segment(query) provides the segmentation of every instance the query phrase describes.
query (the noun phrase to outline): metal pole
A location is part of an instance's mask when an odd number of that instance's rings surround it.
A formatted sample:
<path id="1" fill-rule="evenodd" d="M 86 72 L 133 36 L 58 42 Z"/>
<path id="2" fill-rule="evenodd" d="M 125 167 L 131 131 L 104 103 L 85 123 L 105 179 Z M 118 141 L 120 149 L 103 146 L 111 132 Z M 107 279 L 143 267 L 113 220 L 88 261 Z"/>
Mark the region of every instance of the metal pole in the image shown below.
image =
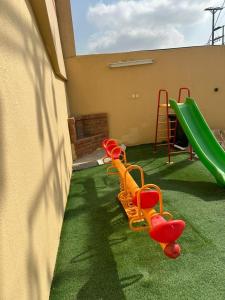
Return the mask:
<path id="1" fill-rule="evenodd" d="M 212 13 L 212 32 L 210 37 L 212 37 L 212 45 L 214 45 L 215 41 L 215 15 L 217 11 L 221 11 L 220 12 L 217 18 L 216 23 L 217 23 L 219 17 L 221 12 L 222 11 L 224 7 L 209 7 L 204 10 L 207 11 L 208 11 Z M 209 37 L 209 41 L 210 43 L 210 39 Z"/>
<path id="2" fill-rule="evenodd" d="M 216 11 L 212 10 L 212 45 L 214 45 L 214 24 L 215 20 L 214 15 L 215 17 L 215 12 Z"/>
<path id="3" fill-rule="evenodd" d="M 224 45 L 224 26 L 222 26 L 222 45 Z"/>

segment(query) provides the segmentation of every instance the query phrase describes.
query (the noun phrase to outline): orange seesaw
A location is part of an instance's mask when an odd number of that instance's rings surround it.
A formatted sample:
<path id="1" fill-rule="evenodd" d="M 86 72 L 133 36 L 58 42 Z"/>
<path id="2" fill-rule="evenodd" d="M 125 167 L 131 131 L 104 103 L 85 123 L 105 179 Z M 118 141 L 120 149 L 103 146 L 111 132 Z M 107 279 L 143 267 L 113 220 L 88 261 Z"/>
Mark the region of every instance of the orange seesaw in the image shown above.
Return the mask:
<path id="1" fill-rule="evenodd" d="M 172 214 L 163 210 L 163 202 L 162 193 L 160 189 L 157 185 L 144 183 L 144 173 L 142 168 L 137 165 L 131 165 L 127 163 L 126 155 L 125 151 L 118 144 L 116 140 L 112 139 L 107 139 L 103 141 L 102 145 L 105 150 L 106 154 L 105 158 L 111 158 L 110 166 L 107 169 L 107 175 L 118 175 L 120 182 L 120 193 L 118 194 L 118 198 L 122 205 L 128 217 L 130 229 L 134 231 L 147 231 L 150 237 L 159 244 L 163 250 L 165 255 L 171 258 L 176 258 L 180 255 L 181 249 L 179 245 L 176 241 L 181 236 L 185 226 L 185 222 L 182 220 L 173 220 Z M 139 187 L 133 178 L 130 173 L 133 170 L 138 170 L 141 178 L 141 187 Z M 153 208 L 159 203 L 159 213 Z"/>

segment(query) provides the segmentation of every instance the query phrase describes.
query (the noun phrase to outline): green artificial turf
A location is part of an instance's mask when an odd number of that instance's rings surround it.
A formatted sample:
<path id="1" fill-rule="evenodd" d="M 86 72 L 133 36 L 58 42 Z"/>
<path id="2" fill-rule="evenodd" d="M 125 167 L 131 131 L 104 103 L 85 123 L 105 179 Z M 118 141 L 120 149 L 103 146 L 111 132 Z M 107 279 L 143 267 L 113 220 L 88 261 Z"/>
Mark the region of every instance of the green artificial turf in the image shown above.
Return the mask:
<path id="1" fill-rule="evenodd" d="M 117 194 L 119 190 L 118 179 L 114 176 L 106 176 L 106 166 L 100 166 L 73 173 L 70 192 L 63 225 L 55 272 L 51 291 L 50 300 L 95 299 L 158 299 L 162 300 L 167 299 L 211 299 L 216 300 L 225 299 L 225 190 L 217 186 L 214 179 L 200 161 L 189 162 L 187 154 L 178 155 L 174 157 L 174 164 L 169 166 L 165 164 L 166 158 L 161 150 L 154 156 L 150 145 L 145 145 L 128 148 L 127 155 L 129 162 L 138 164 L 144 168 L 146 183 L 154 183 L 160 186 L 163 192 L 165 209 L 171 212 L 176 219 L 182 218 L 186 223 L 185 231 L 179 241 L 182 248 L 182 254 L 178 259 L 174 260 L 165 257 L 159 245 L 150 239 L 147 233 L 138 233 L 130 231 L 126 217 L 117 199 Z M 134 175 L 138 181 L 138 176 Z"/>

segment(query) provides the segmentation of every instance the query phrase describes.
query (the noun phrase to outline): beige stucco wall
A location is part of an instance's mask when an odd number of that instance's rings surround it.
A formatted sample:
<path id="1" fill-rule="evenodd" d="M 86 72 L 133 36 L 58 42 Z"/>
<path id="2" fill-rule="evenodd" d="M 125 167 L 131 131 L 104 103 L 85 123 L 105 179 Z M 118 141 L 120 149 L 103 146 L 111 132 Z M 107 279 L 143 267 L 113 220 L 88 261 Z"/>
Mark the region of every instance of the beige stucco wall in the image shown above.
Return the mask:
<path id="1" fill-rule="evenodd" d="M 0 156 L 0 299 L 5 300 L 25 299 L 32 300 L 48 299 L 55 262 L 63 216 L 68 192 L 71 172 L 71 152 L 67 124 L 67 117 L 65 83 L 56 77 L 45 48 L 34 17 L 33 12 L 28 1 L 21 0 L 15 1 L 1 0 L 0 19 Z"/>
<path id="2" fill-rule="evenodd" d="M 71 5 L 70 0 L 55 0 L 55 2 L 57 13 L 59 28 L 62 44 L 62 48 L 64 57 L 67 58 L 76 55 L 75 42 L 73 28 Z"/>
<path id="3" fill-rule="evenodd" d="M 157 99 L 157 93 L 160 88 L 164 88 L 168 89 L 170 97 L 178 98 L 178 87 L 187 86 L 191 89 L 191 94 L 195 98 L 211 127 L 216 128 L 225 128 L 224 108 L 225 98 L 225 46 L 204 47 L 199 47 L 165 50 L 145 51 L 117 54 L 96 55 L 72 57 L 66 60 L 67 75 L 69 80 L 68 85 L 68 93 L 71 103 L 71 112 L 85 114 L 99 112 L 107 112 L 109 116 L 110 135 L 130 145 L 151 142 L 154 140 L 154 135 L 156 119 Z M 107 64 L 121 60 L 144 59 L 149 58 L 154 59 L 155 63 L 151 65 L 138 66 L 110 69 Z M 132 94 L 138 94 L 139 98 L 132 99 Z M 215 87 L 220 88 L 217 93 L 213 92 Z"/>
<path id="4" fill-rule="evenodd" d="M 55 73 L 60 77 L 65 80 L 66 74 L 63 56 L 62 53 L 62 48 L 60 35 L 59 31 L 55 0 L 27 0 L 30 4 L 32 9 L 38 25 L 39 31 L 41 35 L 47 51 L 50 60 Z"/>

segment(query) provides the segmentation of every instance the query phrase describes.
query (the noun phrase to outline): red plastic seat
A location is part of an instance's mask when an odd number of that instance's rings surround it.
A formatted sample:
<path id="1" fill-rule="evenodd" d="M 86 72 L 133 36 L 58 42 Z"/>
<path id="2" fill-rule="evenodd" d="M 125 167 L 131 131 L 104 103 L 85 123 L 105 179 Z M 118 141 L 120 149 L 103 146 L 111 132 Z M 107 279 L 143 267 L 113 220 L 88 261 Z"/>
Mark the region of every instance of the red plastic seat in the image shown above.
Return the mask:
<path id="1" fill-rule="evenodd" d="M 112 139 L 105 139 L 104 141 L 103 139 L 102 146 L 104 149 L 107 149 L 108 146 L 113 145 L 117 146 L 118 145 L 116 140 Z"/>
<path id="2" fill-rule="evenodd" d="M 149 233 L 151 238 L 154 240 L 158 242 L 164 243 L 168 243 L 175 242 L 181 235 L 185 227 L 185 222 L 182 220 L 173 220 L 167 221 L 161 216 L 160 215 L 156 215 L 151 218 L 151 221 L 152 227 Z"/>
<path id="3" fill-rule="evenodd" d="M 106 150 L 107 156 L 112 158 L 115 159 L 119 159 L 120 155 L 121 155 L 122 149 L 120 148 L 116 145 L 114 144 L 110 144 L 112 145 L 107 146 Z M 117 147 L 119 148 L 115 149 L 114 151 L 112 150 L 116 147 Z"/>
<path id="4" fill-rule="evenodd" d="M 142 190 L 140 196 L 140 207 L 143 209 L 152 208 L 158 203 L 159 199 L 159 193 L 155 190 Z M 137 192 L 133 199 L 133 204 L 137 206 Z"/>
<path id="5" fill-rule="evenodd" d="M 102 147 L 105 148 L 107 144 L 107 142 L 111 139 L 104 139 L 102 142 Z"/>

